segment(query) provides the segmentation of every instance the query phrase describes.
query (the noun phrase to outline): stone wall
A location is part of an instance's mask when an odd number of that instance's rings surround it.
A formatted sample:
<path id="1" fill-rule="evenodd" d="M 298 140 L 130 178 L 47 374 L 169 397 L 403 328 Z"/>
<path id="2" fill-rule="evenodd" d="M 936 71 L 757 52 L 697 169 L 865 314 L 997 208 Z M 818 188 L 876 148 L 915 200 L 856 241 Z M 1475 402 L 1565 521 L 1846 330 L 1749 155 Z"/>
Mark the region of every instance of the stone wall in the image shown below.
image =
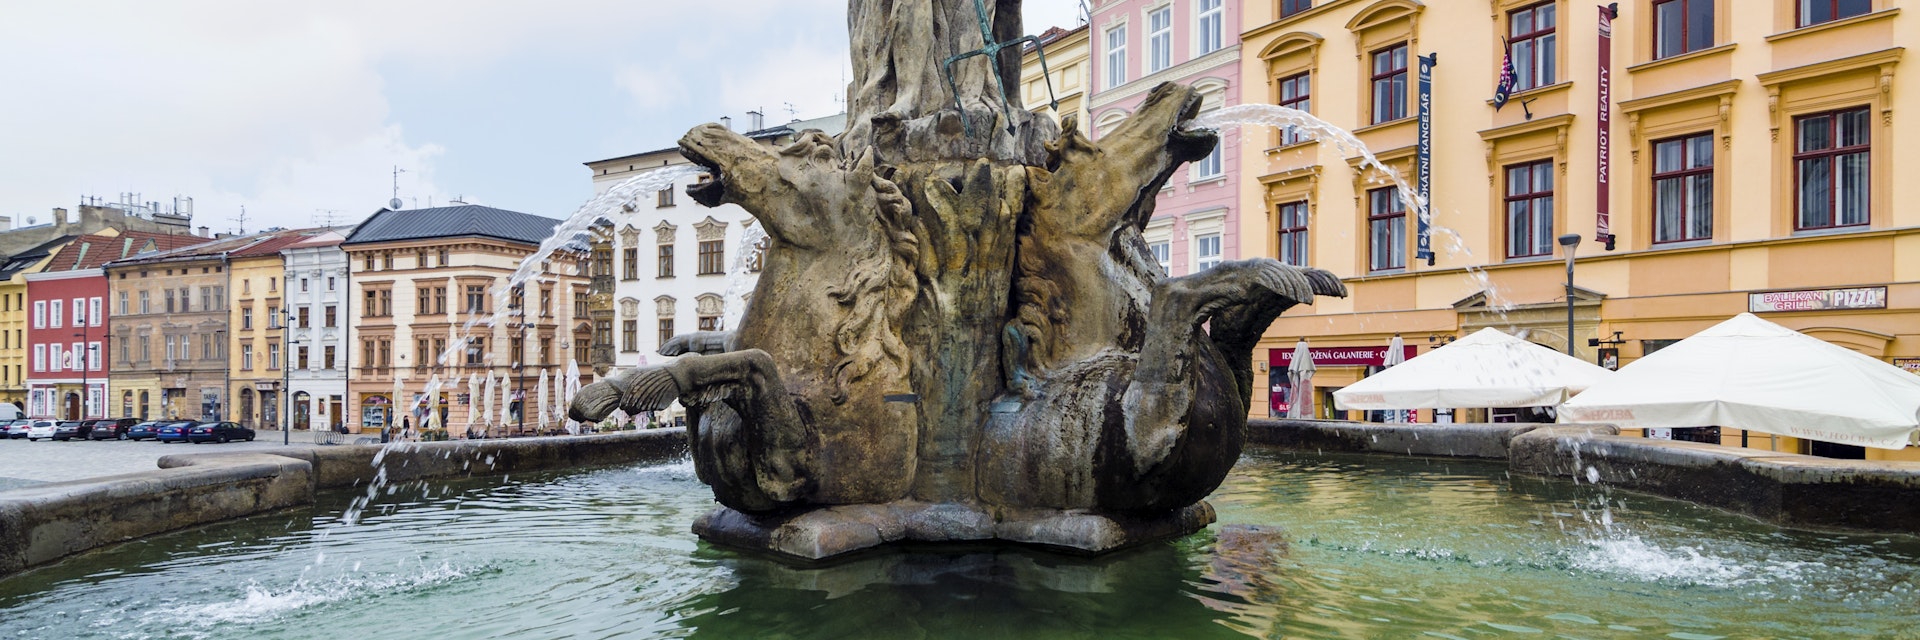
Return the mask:
<path id="1" fill-rule="evenodd" d="M 161 458 L 159 470 L 79 481 L 52 483 L 0 492 L 0 576 L 55 561 L 75 553 L 164 532 L 312 503 L 320 490 L 368 485 L 384 467 L 389 482 L 669 460 L 685 455 L 685 432 L 675 428 L 592 436 L 410 443 L 391 446 L 294 446 L 282 450 L 172 455 Z"/>

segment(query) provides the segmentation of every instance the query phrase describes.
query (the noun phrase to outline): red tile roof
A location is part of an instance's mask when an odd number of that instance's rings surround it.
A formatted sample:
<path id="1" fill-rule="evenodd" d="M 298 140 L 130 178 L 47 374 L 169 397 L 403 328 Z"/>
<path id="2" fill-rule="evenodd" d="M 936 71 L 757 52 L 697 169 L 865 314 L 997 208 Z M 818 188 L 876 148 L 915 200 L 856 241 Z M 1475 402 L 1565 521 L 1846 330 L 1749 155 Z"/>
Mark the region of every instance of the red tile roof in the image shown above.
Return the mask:
<path id="1" fill-rule="evenodd" d="M 166 251 L 206 242 L 207 238 L 186 234 L 170 234 L 136 231 L 123 231 L 119 236 L 97 235 L 83 235 L 76 238 L 55 254 L 44 271 L 52 272 L 93 269 L 112 261 L 151 251 Z"/>

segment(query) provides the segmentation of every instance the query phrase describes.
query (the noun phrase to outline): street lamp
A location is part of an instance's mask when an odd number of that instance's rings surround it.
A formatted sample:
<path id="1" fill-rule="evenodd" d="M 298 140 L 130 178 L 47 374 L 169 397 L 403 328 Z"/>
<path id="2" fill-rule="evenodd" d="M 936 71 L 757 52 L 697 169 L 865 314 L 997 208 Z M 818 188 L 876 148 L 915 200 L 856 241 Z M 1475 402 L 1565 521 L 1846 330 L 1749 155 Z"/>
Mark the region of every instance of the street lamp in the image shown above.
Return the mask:
<path id="1" fill-rule="evenodd" d="M 282 319 L 281 328 L 283 335 L 283 348 L 281 365 L 283 373 L 283 381 L 280 392 L 283 409 L 281 416 L 283 437 L 283 445 L 290 445 L 291 417 L 291 399 L 290 378 L 292 358 L 292 324 L 294 315 L 290 306 L 283 306 L 281 310 Z"/>
<path id="2" fill-rule="evenodd" d="M 1557 237 L 1558 244 L 1563 247 L 1566 258 L 1566 290 L 1567 314 L 1566 353 L 1573 356 L 1575 350 L 1574 335 L 1575 314 L 1574 307 L 1574 265 L 1577 246 L 1581 243 L 1582 237 L 1578 234 L 1567 234 Z"/>
<path id="3" fill-rule="evenodd" d="M 88 408 L 90 397 L 90 385 L 88 365 L 90 361 L 89 357 L 93 352 L 92 345 L 88 342 L 85 320 L 81 320 L 82 331 L 72 335 L 82 338 L 82 351 L 78 356 L 77 366 L 82 372 L 81 409 L 76 419 L 83 420 L 89 419 Z"/>

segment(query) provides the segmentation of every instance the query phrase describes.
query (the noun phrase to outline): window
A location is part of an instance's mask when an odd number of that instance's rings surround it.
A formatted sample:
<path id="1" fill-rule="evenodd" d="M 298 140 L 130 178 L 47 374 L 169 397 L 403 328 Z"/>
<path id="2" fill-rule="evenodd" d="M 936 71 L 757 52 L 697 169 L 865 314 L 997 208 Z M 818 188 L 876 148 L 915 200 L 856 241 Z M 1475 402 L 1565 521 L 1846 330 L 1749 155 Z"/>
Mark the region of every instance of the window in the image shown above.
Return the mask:
<path id="1" fill-rule="evenodd" d="M 467 313 L 481 313 L 485 311 L 486 305 L 485 285 L 468 285 L 465 287 L 466 303 L 466 309 Z"/>
<path id="2" fill-rule="evenodd" d="M 310 360 L 309 357 L 310 348 L 305 346 L 296 347 L 296 363 L 295 368 L 300 369 L 309 369 Z"/>
<path id="3" fill-rule="evenodd" d="M 672 187 L 668 187 L 657 192 L 657 208 L 665 208 L 675 206 L 674 201 L 674 193 Z"/>
<path id="4" fill-rule="evenodd" d="M 438 251 L 438 260 L 437 264 L 441 267 L 445 267 L 450 266 L 450 249 L 444 248 L 440 248 Z"/>
<path id="5" fill-rule="evenodd" d="M 123 340 L 119 342 L 120 349 L 119 354 L 120 362 L 127 363 L 131 362 L 130 355 L 130 349 L 127 341 Z"/>
<path id="6" fill-rule="evenodd" d="M 1872 10 L 1872 0 L 1798 0 L 1797 24 L 1800 28 L 1865 14 Z"/>
<path id="7" fill-rule="evenodd" d="M 88 370 L 100 370 L 101 343 L 97 342 L 90 342 L 87 346 L 86 358 Z"/>
<path id="8" fill-rule="evenodd" d="M 253 328 L 253 310 L 251 306 L 243 306 L 241 310 L 241 328 L 244 330 L 249 330 Z"/>
<path id="9" fill-rule="evenodd" d="M 1281 0 L 1280 5 L 1280 17 L 1284 18 L 1310 9 L 1313 5 L 1312 0 Z"/>
<path id="10" fill-rule="evenodd" d="M 98 297 L 92 297 L 87 300 L 88 312 L 87 316 L 89 325 L 96 327 L 102 326 L 103 322 L 102 311 L 102 299 Z"/>
<path id="11" fill-rule="evenodd" d="M 1661 59 L 1713 47 L 1714 0 L 1657 0 L 1654 4 L 1654 59 Z"/>
<path id="12" fill-rule="evenodd" d="M 1371 72 L 1372 112 L 1371 123 L 1378 124 L 1406 118 L 1408 102 L 1407 73 L 1407 45 L 1402 43 L 1372 53 Z"/>
<path id="13" fill-rule="evenodd" d="M 55 329 L 62 328 L 63 322 L 63 312 L 64 306 L 60 301 L 56 300 L 48 304 L 49 310 L 49 321 L 48 326 Z"/>
<path id="14" fill-rule="evenodd" d="M 1865 107 L 1799 117 L 1795 119 L 1795 148 L 1796 230 L 1811 230 L 1866 225 L 1870 219 L 1869 173 L 1870 125 L 1869 110 Z M 59 321 L 56 308 L 55 327 Z"/>
<path id="15" fill-rule="evenodd" d="M 658 249 L 658 277 L 665 278 L 674 276 L 674 256 L 673 245 L 669 244 L 661 244 Z"/>
<path id="16" fill-rule="evenodd" d="M 365 300 L 363 307 L 363 315 L 368 317 L 377 316 L 378 302 L 378 296 L 376 290 L 368 290 L 364 292 Z"/>
<path id="17" fill-rule="evenodd" d="M 241 358 L 240 369 L 248 371 L 253 370 L 253 349 L 252 345 L 243 344 L 241 347 Z"/>
<path id="18" fill-rule="evenodd" d="M 139 305 L 138 309 L 140 314 L 149 314 L 151 306 L 150 303 L 150 295 L 148 291 L 143 290 L 139 292 Z"/>
<path id="19" fill-rule="evenodd" d="M 1278 204 L 1279 254 L 1279 260 L 1284 263 L 1297 266 L 1306 266 L 1308 253 L 1308 206 L 1306 201 Z"/>
<path id="20" fill-rule="evenodd" d="M 281 317 L 280 308 L 270 306 L 265 309 L 265 313 L 268 323 L 268 329 L 275 329 L 281 328 L 282 317 Z"/>
<path id="21" fill-rule="evenodd" d="M 33 328 L 38 329 L 42 329 L 46 328 L 46 321 L 47 315 L 46 306 L 46 301 L 40 300 L 33 303 Z"/>
<path id="22" fill-rule="evenodd" d="M 327 278 L 327 291 L 331 292 L 336 290 L 336 278 L 331 276 Z"/>
<path id="23" fill-rule="evenodd" d="M 622 276 L 624 280 L 635 280 L 639 278 L 638 257 L 638 252 L 637 248 L 627 248 L 622 250 L 622 267 L 623 271 Z"/>
<path id="24" fill-rule="evenodd" d="M 574 295 L 574 311 L 573 316 L 575 320 L 585 319 L 589 314 L 588 303 L 589 301 L 588 294 L 584 292 L 576 292 Z"/>
<path id="25" fill-rule="evenodd" d="M 1218 234 L 1207 234 L 1195 238 L 1195 260 L 1196 272 L 1208 270 L 1220 264 L 1222 255 L 1221 244 L 1222 237 Z"/>
<path id="26" fill-rule="evenodd" d="M 540 295 L 541 317 L 549 317 L 553 314 L 551 312 L 552 304 L 552 289 L 543 287 Z"/>
<path id="27" fill-rule="evenodd" d="M 1149 248 L 1154 258 L 1159 265 L 1163 274 L 1170 275 L 1171 271 L 1170 242 L 1161 241 L 1150 243 Z"/>
<path id="28" fill-rule="evenodd" d="M 429 251 L 425 248 L 416 249 L 416 267 L 420 269 L 425 269 L 430 267 L 429 260 Z"/>
<path id="29" fill-rule="evenodd" d="M 74 297 L 71 301 L 71 310 L 72 326 L 76 328 L 84 327 L 88 325 L 88 319 L 87 310 L 84 299 Z"/>
<path id="30" fill-rule="evenodd" d="M 392 270 L 395 268 L 394 263 L 394 256 L 393 252 L 385 252 L 381 254 L 382 260 L 382 268 L 385 270 Z"/>
<path id="31" fill-rule="evenodd" d="M 1311 71 L 1279 79 L 1279 98 L 1278 105 L 1308 113 L 1312 113 L 1311 88 Z M 1290 126 L 1281 129 L 1280 140 L 1281 146 L 1294 144 L 1311 138 L 1311 135 L 1302 131 L 1296 127 Z"/>
<path id="32" fill-rule="evenodd" d="M 1172 42 L 1172 33 L 1171 6 L 1165 6 L 1148 14 L 1148 46 L 1149 50 L 1148 73 L 1161 71 L 1171 66 Z"/>
<path id="33" fill-rule="evenodd" d="M 1221 49 L 1223 45 L 1223 25 L 1224 13 L 1222 0 L 1199 0 L 1197 5 L 1198 15 L 1197 36 L 1198 54 L 1206 54 Z"/>
<path id="34" fill-rule="evenodd" d="M 243 279 L 242 283 L 243 285 L 242 291 L 243 295 L 250 295 L 251 292 L 250 287 L 250 279 Z"/>
<path id="35" fill-rule="evenodd" d="M 1368 217 L 1369 271 L 1382 271 L 1406 268 L 1406 209 L 1397 186 L 1368 190 L 1369 211 Z"/>
<path id="36" fill-rule="evenodd" d="M 432 287 L 417 285 L 416 291 L 417 299 L 417 315 L 430 315 L 432 311 L 431 303 Z"/>
<path id="37" fill-rule="evenodd" d="M 1706 240 L 1712 237 L 1713 190 L 1713 154 L 1712 133 L 1700 134 L 1654 142 L 1653 191 L 1654 243 Z"/>
<path id="38" fill-rule="evenodd" d="M 33 346 L 33 370 L 37 372 L 42 372 L 46 371 L 46 345 L 42 344 L 37 344 Z"/>
<path id="39" fill-rule="evenodd" d="M 1550 159 L 1509 166 L 1504 169 L 1506 177 L 1505 205 L 1506 209 L 1507 258 L 1546 256 L 1552 253 L 1554 244 L 1553 225 L 1553 163 Z"/>
<path id="40" fill-rule="evenodd" d="M 674 320 L 671 318 L 660 318 L 658 321 L 657 344 L 663 345 L 670 340 L 674 335 Z"/>
<path id="41" fill-rule="evenodd" d="M 139 357 L 140 361 L 144 362 L 150 359 L 151 349 L 150 351 L 151 344 L 150 335 L 143 335 L 138 336 Z"/>
<path id="42" fill-rule="evenodd" d="M 379 362 L 380 366 L 391 368 L 392 362 L 392 345 L 391 338 L 384 337 L 379 340 Z"/>
<path id="43" fill-rule="evenodd" d="M 329 328 L 334 328 L 338 326 L 336 322 L 336 305 L 328 305 L 324 307 L 324 327 Z"/>
<path id="44" fill-rule="evenodd" d="M 549 364 L 551 361 L 552 338 L 548 337 L 542 337 L 539 341 L 539 358 L 538 362 L 543 365 Z"/>
<path id="45" fill-rule="evenodd" d="M 276 277 L 269 277 L 269 292 L 277 292 L 278 290 L 277 286 L 278 278 Z"/>
<path id="46" fill-rule="evenodd" d="M 116 293 L 116 313 L 120 315 L 127 315 L 130 313 L 129 308 L 129 299 L 127 291 L 121 291 Z"/>
<path id="47" fill-rule="evenodd" d="M 370 253 L 364 256 L 364 262 L 363 271 L 371 271 L 375 270 L 375 257 Z"/>
<path id="48" fill-rule="evenodd" d="M 710 240 L 698 242 L 698 275 L 724 274 L 724 240 Z"/>
<path id="49" fill-rule="evenodd" d="M 281 368 L 281 344 L 270 343 L 268 346 L 268 370 L 277 370 Z"/>
<path id="50" fill-rule="evenodd" d="M 311 327 L 310 318 L 310 308 L 306 307 L 300 307 L 297 312 L 297 327 L 304 329 Z"/>
<path id="51" fill-rule="evenodd" d="M 323 350 L 324 356 L 324 364 L 327 369 L 332 369 L 336 368 L 337 361 L 336 357 L 337 353 L 337 346 L 325 346 Z"/>
<path id="52" fill-rule="evenodd" d="M 300 278 L 300 290 L 303 294 L 309 292 L 310 288 L 310 282 L 308 278 Z"/>
<path id="53" fill-rule="evenodd" d="M 1516 77 L 1514 92 L 1550 85 L 1556 83 L 1556 5 L 1553 0 L 1510 12 L 1508 23 L 1510 54 Z"/>
<path id="54" fill-rule="evenodd" d="M 627 352 L 636 352 L 640 349 L 637 340 L 637 320 L 624 320 L 622 327 L 622 351 Z"/>
<path id="55" fill-rule="evenodd" d="M 720 331 L 720 325 L 719 316 L 698 316 L 698 331 Z"/>
<path id="56" fill-rule="evenodd" d="M 1106 33 L 1106 82 L 1109 89 L 1118 87 L 1127 81 L 1126 67 L 1126 42 L 1127 36 L 1125 24 L 1109 29 Z"/>

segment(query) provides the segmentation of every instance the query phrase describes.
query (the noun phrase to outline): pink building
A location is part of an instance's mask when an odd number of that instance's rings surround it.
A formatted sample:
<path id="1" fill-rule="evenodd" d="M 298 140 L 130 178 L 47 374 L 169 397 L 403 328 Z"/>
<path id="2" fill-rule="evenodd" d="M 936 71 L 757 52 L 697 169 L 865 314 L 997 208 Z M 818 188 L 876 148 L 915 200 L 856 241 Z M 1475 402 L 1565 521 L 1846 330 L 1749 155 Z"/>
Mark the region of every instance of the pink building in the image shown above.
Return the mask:
<path id="1" fill-rule="evenodd" d="M 1188 85 L 1201 92 L 1204 112 L 1240 103 L 1240 3 L 1236 0 L 1113 0 L 1098 2 L 1091 15 L 1092 77 L 1089 105 L 1091 137 L 1096 139 L 1136 109 L 1153 87 L 1165 81 Z M 1175 172 L 1158 198 L 1154 215 L 1143 235 L 1169 275 L 1186 275 L 1239 257 L 1238 165 L 1240 135 L 1231 129 L 1223 131 L 1221 144 L 1211 156 Z"/>

